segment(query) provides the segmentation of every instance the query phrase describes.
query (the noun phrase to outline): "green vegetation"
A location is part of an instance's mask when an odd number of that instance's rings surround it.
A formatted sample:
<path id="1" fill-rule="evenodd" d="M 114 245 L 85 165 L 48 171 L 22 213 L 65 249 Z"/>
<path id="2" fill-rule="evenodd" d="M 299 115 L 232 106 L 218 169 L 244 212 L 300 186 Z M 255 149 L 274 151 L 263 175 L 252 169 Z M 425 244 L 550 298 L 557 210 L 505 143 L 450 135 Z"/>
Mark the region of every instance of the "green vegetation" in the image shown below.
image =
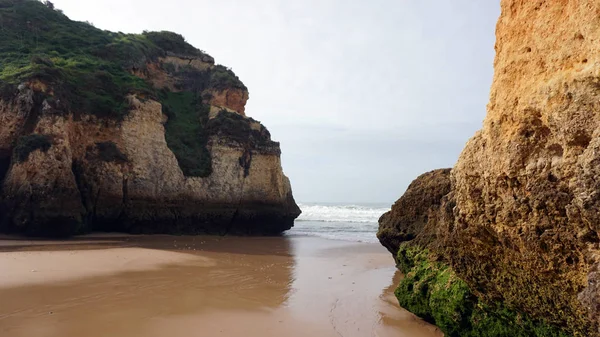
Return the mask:
<path id="1" fill-rule="evenodd" d="M 168 146 L 174 153 L 184 173 L 188 176 L 209 176 L 212 171 L 211 156 L 206 146 L 208 141 L 208 107 L 201 102 L 209 96 L 209 89 L 222 90 L 232 88 L 247 89 L 236 75 L 226 67 L 218 66 L 202 71 L 191 67 L 177 67 L 172 64 L 164 64 L 163 69 L 177 79 L 176 87 L 180 93 L 159 92 L 143 79 L 134 75 L 146 72 L 148 63 L 155 62 L 170 52 L 180 55 L 212 59 L 202 51 L 187 43 L 181 35 L 166 31 L 137 34 L 115 33 L 98 29 L 88 23 L 72 21 L 50 3 L 31 0 L 0 0 L 0 99 L 9 100 L 15 97 L 19 84 L 30 81 L 41 81 L 48 89 L 36 94 L 41 96 L 38 102 L 47 101 L 55 114 L 72 113 L 76 116 L 83 113 L 90 113 L 99 117 L 120 120 L 125 117 L 129 108 L 126 96 L 134 93 L 141 99 L 150 98 L 160 101 L 169 120 L 165 127 Z M 270 137 L 267 130 L 251 130 L 248 122 L 233 117 L 217 119 L 210 130 L 214 134 L 220 132 L 217 128 L 221 125 L 227 129 L 223 133 L 246 140 L 250 138 L 260 142 Z M 101 159 L 107 161 L 127 161 L 125 157 L 113 143 L 98 143 L 97 147 Z"/>
<path id="2" fill-rule="evenodd" d="M 149 59 L 160 54 L 160 49 L 142 36 L 111 33 L 100 30 L 86 23 L 71 21 L 63 14 L 37 1 L 17 0 L 0 0 L 0 87 L 6 88 L 9 84 L 15 85 L 28 80 L 39 80 L 52 86 L 54 101 L 62 103 L 56 109 L 63 111 L 88 112 L 101 116 L 118 117 L 124 114 L 127 107 L 124 96 L 129 93 L 151 93 L 151 88 L 142 80 L 128 73 L 126 67 L 138 64 L 145 64 L 144 58 Z"/>
<path id="3" fill-rule="evenodd" d="M 251 127 L 252 122 L 257 122 L 250 118 L 247 118 L 238 114 L 222 109 L 216 117 L 212 119 L 208 122 L 207 129 L 208 133 L 212 135 L 220 135 L 237 142 L 243 144 L 249 143 L 255 145 L 268 145 L 272 143 L 269 132 L 264 126 L 260 125 L 260 130 L 256 130 Z"/>
<path id="4" fill-rule="evenodd" d="M 29 157 L 30 153 L 38 149 L 44 152 L 48 151 L 52 144 L 50 137 L 45 135 L 35 134 L 20 137 L 14 149 L 14 157 L 16 161 L 20 163 L 26 161 Z"/>
<path id="5" fill-rule="evenodd" d="M 177 93 L 164 91 L 160 93 L 160 98 L 163 105 L 163 112 L 169 119 L 165 126 L 167 145 L 174 153 L 185 176 L 207 177 L 212 173 L 212 164 L 211 155 L 206 146 L 208 141 L 208 136 L 205 130 L 205 126 L 208 120 L 209 106 L 203 104 L 201 99 L 191 92 L 183 92 Z"/>
<path id="6" fill-rule="evenodd" d="M 216 65 L 212 70 L 210 81 L 210 87 L 219 90 L 223 90 L 229 88 L 236 88 L 240 89 L 247 90 L 246 86 L 242 83 L 240 79 L 234 74 L 232 70 L 221 65 Z"/>
<path id="7" fill-rule="evenodd" d="M 177 54 L 191 55 L 198 56 L 203 56 L 207 54 L 187 43 L 182 35 L 175 33 L 167 31 L 153 32 L 144 31 L 143 34 L 145 37 L 159 47 L 166 51 L 170 51 Z"/>
<path id="8" fill-rule="evenodd" d="M 131 70 L 143 70 L 148 62 L 155 60 L 169 51 L 198 55 L 202 55 L 201 51 L 188 44 L 181 35 L 168 32 L 146 32 L 142 34 L 114 33 L 98 29 L 87 23 L 72 21 L 51 6 L 32 0 L 0 0 L 0 74 L 0 93 L 3 98 L 9 97 L 17 85 L 27 80 L 39 80 L 52 86 L 51 95 L 55 102 L 60 102 L 56 108 L 60 111 L 82 113 L 90 113 L 103 117 L 121 118 L 127 111 L 126 95 L 132 93 L 142 96 L 156 97 L 153 89 L 142 79 L 132 75 Z"/>
<path id="9" fill-rule="evenodd" d="M 466 283 L 457 277 L 455 273 L 446 265 L 441 262 L 430 260 L 428 250 L 404 244 L 400 246 L 397 256 L 398 267 L 405 275 L 395 293 L 401 306 L 439 327 L 448 337 L 569 337 L 570 335 L 540 321 L 533 320 L 501 305 L 492 306 L 480 302 L 471 291 Z"/>
<path id="10" fill-rule="evenodd" d="M 96 147 L 98 151 L 101 160 L 107 162 L 127 162 L 128 160 L 127 156 L 121 152 L 115 143 L 111 141 L 103 142 L 96 143 Z"/>

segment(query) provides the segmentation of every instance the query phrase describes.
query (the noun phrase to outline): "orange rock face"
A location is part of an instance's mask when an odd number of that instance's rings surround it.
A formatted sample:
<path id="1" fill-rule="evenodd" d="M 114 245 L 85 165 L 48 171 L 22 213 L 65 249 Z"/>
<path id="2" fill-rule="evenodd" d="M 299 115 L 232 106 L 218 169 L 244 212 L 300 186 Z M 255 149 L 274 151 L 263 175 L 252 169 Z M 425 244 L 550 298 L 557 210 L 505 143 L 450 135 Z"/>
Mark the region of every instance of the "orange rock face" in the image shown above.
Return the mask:
<path id="1" fill-rule="evenodd" d="M 243 116 L 245 116 L 245 106 L 247 101 L 249 97 L 248 91 L 242 89 L 234 88 L 219 91 L 217 90 L 211 90 L 212 97 L 210 101 L 210 105 L 226 108 L 233 110 L 237 112 Z"/>
<path id="2" fill-rule="evenodd" d="M 398 242 L 410 241 L 412 246 L 421 244 L 418 238 L 426 235 L 425 246 L 438 260 L 450 265 L 459 277 L 465 281 L 480 300 L 493 306 L 499 304 L 534 320 L 557 327 L 574 336 L 600 336 L 600 0 L 501 0 L 502 13 L 497 25 L 495 72 L 486 119 L 482 129 L 468 142 L 450 176 L 451 190 L 445 195 L 409 190 L 397 205 L 405 204 L 410 206 L 397 207 L 380 220 L 380 240 L 391 251 L 397 250 Z M 416 180 L 415 186 L 437 186 L 434 179 L 426 175 Z"/>
<path id="3" fill-rule="evenodd" d="M 182 79 L 186 72 L 194 77 L 201 78 L 199 74 L 206 73 L 210 74 L 211 70 L 214 69 L 214 61 L 210 62 L 206 62 L 199 58 L 186 58 L 182 56 L 169 56 L 160 59 L 158 62 L 150 62 L 146 64 L 146 68 L 142 71 L 132 71 L 135 75 L 144 79 L 151 83 L 154 87 L 176 92 L 181 90 L 181 88 L 187 85 Z M 249 98 L 248 90 L 236 87 L 219 88 L 211 87 L 210 75 L 205 77 L 206 85 L 202 90 L 206 90 L 210 98 L 204 102 L 218 108 L 222 108 L 239 113 L 240 115 L 245 116 L 245 106 Z"/>
<path id="4" fill-rule="evenodd" d="M 502 0 L 502 13 L 497 26 L 495 73 L 487 114 L 483 128 L 468 143 L 452 173 L 455 204 L 455 221 L 447 236 L 454 270 L 490 301 L 501 301 L 536 318 L 541 318 L 583 335 L 598 335 L 600 295 L 598 286 L 600 211 L 600 70 L 600 0 L 558 1 Z"/>

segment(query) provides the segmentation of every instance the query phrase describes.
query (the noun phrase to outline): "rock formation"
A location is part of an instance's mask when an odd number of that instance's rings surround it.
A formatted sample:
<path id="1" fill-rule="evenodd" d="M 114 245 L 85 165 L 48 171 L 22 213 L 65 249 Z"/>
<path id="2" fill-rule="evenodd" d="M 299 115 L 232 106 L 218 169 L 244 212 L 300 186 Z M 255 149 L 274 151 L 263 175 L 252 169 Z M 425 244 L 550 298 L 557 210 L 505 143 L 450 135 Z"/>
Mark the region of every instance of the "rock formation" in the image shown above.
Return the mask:
<path id="1" fill-rule="evenodd" d="M 0 231 L 33 235 L 60 236 L 100 230 L 152 233 L 276 234 L 289 229 L 300 212 L 293 198 L 289 180 L 282 172 L 279 143 L 271 140 L 269 132 L 258 122 L 245 116 L 244 108 L 249 92 L 230 69 L 214 64 L 214 58 L 186 43 L 181 36 L 170 32 L 147 32 L 137 35 L 101 31 L 88 24 L 72 21 L 62 14 L 36 1 L 18 0 L 0 0 L 0 38 L 9 45 L 0 54 L 6 62 L 0 66 Z"/>
<path id="2" fill-rule="evenodd" d="M 600 46 L 597 42 L 600 37 L 600 2 L 594 0 L 582 1 L 537 1 L 501 0 L 502 13 L 497 26 L 495 72 L 487 114 L 483 127 L 467 144 L 451 174 L 452 191 L 439 202 L 443 204 L 435 221 L 438 234 L 435 242 L 425 247 L 410 242 L 403 244 L 400 250 L 403 257 L 416 255 L 405 253 L 416 247 L 427 250 L 430 261 L 440 261 L 469 286 L 479 306 L 487 306 L 488 314 L 507 324 L 515 321 L 498 313 L 500 309 L 531 320 L 531 326 L 522 330 L 533 336 L 558 336 L 559 332 L 550 333 L 539 326 L 551 326 L 562 330 L 562 336 L 599 336 L 600 302 L 599 278 L 600 182 Z M 475 326 L 470 315 L 462 326 Z M 414 272 L 409 265 L 406 272 Z M 409 230 L 411 225 L 401 225 Z"/>
<path id="3" fill-rule="evenodd" d="M 391 210 L 383 215 L 379 220 L 379 229 L 377 236 L 380 242 L 395 256 L 402 242 L 413 240 L 418 236 L 421 241 L 426 239 L 426 234 L 435 235 L 435 231 L 428 230 L 425 226 L 435 229 L 434 219 L 437 217 L 442 197 L 450 192 L 450 169 L 440 169 L 423 174 L 411 183 L 403 196 L 393 205 Z M 432 236 L 426 240 L 434 240 Z"/>

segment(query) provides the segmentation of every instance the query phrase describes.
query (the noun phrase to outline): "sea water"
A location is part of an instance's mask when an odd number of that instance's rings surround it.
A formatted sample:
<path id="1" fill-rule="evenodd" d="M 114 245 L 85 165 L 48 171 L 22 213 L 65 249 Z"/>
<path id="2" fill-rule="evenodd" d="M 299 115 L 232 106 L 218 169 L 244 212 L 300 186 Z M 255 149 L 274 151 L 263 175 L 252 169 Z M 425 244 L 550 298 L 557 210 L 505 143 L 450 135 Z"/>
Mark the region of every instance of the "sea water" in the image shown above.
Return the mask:
<path id="1" fill-rule="evenodd" d="M 293 228 L 285 233 L 289 236 L 316 236 L 329 239 L 364 242 L 377 242 L 376 234 L 378 227 L 378 219 L 386 212 L 390 210 L 391 204 L 365 204 L 319 203 L 299 203 L 302 213 L 296 220 Z"/>

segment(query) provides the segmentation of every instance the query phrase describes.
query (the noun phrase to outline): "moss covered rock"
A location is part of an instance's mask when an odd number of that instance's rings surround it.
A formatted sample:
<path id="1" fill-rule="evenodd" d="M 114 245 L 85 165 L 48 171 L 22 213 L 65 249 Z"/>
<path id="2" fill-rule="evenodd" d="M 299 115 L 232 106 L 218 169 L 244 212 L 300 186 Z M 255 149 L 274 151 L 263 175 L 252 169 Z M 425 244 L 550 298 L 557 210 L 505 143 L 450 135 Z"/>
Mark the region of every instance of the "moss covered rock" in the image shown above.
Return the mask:
<path id="1" fill-rule="evenodd" d="M 401 306 L 429 322 L 436 325 L 449 337 L 568 337 L 572 335 L 548 324 L 542 320 L 533 320 L 527 316 L 510 309 L 502 304 L 487 304 L 480 301 L 474 294 L 466 283 L 458 277 L 446 263 L 439 261 L 426 249 L 408 244 L 404 244 L 399 249 L 397 259 L 399 268 L 406 275 L 403 279 L 395 292 Z"/>

